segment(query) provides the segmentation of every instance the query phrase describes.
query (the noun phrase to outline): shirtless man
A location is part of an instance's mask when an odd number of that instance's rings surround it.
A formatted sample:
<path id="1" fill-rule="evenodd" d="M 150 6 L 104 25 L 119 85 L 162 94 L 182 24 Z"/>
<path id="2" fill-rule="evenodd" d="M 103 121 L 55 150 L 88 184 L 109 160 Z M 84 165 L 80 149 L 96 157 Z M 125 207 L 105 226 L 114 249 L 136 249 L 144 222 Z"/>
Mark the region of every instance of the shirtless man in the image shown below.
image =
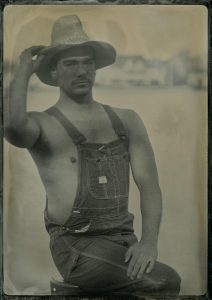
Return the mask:
<path id="1" fill-rule="evenodd" d="M 101 104 L 93 99 L 92 90 L 97 69 L 113 63 L 115 59 L 115 49 L 108 43 L 90 41 L 83 31 L 80 21 L 77 16 L 63 16 L 54 24 L 52 35 L 52 43 L 51 47 L 35 46 L 25 50 L 21 54 L 19 66 L 10 87 L 9 112 L 9 119 L 5 121 L 5 137 L 11 144 L 28 149 L 37 167 L 46 191 L 47 201 L 45 216 L 46 228 L 50 235 L 50 248 L 55 263 L 65 282 L 71 283 L 86 291 L 107 291 L 120 290 L 124 292 L 154 295 L 178 295 L 180 288 L 180 278 L 173 269 L 156 261 L 158 236 L 162 208 L 161 195 L 154 155 L 144 124 L 136 113 L 128 109 L 120 109 Z M 44 112 L 26 112 L 27 89 L 30 76 L 35 72 L 43 83 L 60 87 L 60 97 L 56 104 Z M 128 211 L 129 177 L 129 163 L 136 184 L 140 192 L 140 203 L 142 218 L 142 235 L 138 242 L 133 230 L 133 216 Z M 32 60 L 36 54 L 38 59 Z"/>

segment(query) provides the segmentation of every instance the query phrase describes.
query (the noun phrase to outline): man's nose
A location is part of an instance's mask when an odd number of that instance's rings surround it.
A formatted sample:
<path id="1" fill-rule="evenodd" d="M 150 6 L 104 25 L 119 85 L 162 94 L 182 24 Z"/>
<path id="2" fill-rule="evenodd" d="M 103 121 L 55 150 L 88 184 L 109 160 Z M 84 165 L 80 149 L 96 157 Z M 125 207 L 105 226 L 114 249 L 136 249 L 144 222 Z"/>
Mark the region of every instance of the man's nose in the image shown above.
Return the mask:
<path id="1" fill-rule="evenodd" d="M 77 70 L 77 75 L 80 76 L 81 75 L 85 75 L 87 72 L 85 66 L 83 64 L 79 64 Z"/>

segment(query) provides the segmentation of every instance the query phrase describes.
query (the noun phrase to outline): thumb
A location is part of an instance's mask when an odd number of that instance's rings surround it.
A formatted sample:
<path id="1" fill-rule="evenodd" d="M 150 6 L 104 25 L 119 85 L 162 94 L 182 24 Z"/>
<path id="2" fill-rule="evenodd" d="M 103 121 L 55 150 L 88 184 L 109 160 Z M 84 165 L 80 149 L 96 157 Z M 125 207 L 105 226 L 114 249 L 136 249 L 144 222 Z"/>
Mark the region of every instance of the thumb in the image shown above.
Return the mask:
<path id="1" fill-rule="evenodd" d="M 132 255 L 132 248 L 130 247 L 127 251 L 125 255 L 125 263 L 129 261 Z"/>
<path id="2" fill-rule="evenodd" d="M 155 260 L 151 260 L 146 271 L 146 273 L 150 273 L 154 267 L 155 264 Z"/>

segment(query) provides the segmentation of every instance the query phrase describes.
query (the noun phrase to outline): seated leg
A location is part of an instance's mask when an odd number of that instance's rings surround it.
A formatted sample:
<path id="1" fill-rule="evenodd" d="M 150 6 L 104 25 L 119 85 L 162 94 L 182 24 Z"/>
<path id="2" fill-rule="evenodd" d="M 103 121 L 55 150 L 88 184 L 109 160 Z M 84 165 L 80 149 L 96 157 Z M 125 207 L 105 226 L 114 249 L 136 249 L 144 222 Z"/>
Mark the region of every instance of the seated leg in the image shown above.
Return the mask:
<path id="1" fill-rule="evenodd" d="M 173 269 L 156 261 L 155 267 L 150 274 L 144 274 L 141 279 L 131 280 L 127 275 L 128 263 L 124 262 L 126 252 L 127 248 L 120 244 L 101 238 L 87 238 L 87 242 L 83 239 L 74 245 L 70 245 L 67 237 L 62 237 L 63 241 L 69 249 L 62 252 L 64 253 L 68 253 L 69 257 L 61 263 L 60 261 L 59 269 L 68 268 L 68 262 L 72 262 L 68 274 L 66 271 L 65 281 L 78 286 L 82 289 L 89 292 L 97 292 L 122 291 L 128 293 L 143 295 L 178 295 L 180 288 L 180 277 Z M 61 258 L 61 253 L 58 254 Z"/>

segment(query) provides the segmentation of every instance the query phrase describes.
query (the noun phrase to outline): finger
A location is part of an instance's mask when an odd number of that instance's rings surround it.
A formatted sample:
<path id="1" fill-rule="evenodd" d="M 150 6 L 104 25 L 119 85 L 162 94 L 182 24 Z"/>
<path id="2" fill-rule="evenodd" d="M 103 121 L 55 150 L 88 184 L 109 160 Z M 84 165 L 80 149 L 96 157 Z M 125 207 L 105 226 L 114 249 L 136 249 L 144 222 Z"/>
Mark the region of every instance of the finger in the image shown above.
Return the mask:
<path id="1" fill-rule="evenodd" d="M 37 71 L 39 67 L 42 62 L 42 60 L 44 56 L 45 55 L 42 55 L 38 57 L 37 58 L 32 60 L 33 62 L 33 67 L 35 73 Z"/>
<path id="2" fill-rule="evenodd" d="M 130 276 L 131 279 L 137 278 L 136 277 L 142 265 L 142 260 L 140 259 L 141 260 L 137 260 L 134 265 L 133 270 Z"/>
<path id="3" fill-rule="evenodd" d="M 146 271 L 146 273 L 150 273 L 154 267 L 155 263 L 155 261 L 153 258 L 150 262 Z"/>
<path id="4" fill-rule="evenodd" d="M 33 46 L 27 49 L 31 52 L 31 55 L 34 56 L 38 54 L 44 47 L 45 49 L 45 46 L 41 45 L 37 46 Z"/>
<path id="5" fill-rule="evenodd" d="M 40 55 L 36 57 L 37 58 L 32 59 L 35 64 L 40 64 L 40 63 L 45 55 Z"/>
<path id="6" fill-rule="evenodd" d="M 134 266 L 136 262 L 137 258 L 136 260 L 135 256 L 132 256 L 132 257 L 128 266 L 127 275 L 129 277 L 131 277 L 132 272 L 134 268 Z"/>
<path id="7" fill-rule="evenodd" d="M 147 260 L 143 262 L 138 273 L 137 274 L 137 278 L 140 279 L 144 273 L 145 271 L 148 266 L 149 262 L 148 260 Z"/>
<path id="8" fill-rule="evenodd" d="M 45 54 L 49 51 L 49 47 L 47 46 L 44 47 L 44 48 L 40 50 L 39 54 Z"/>
<path id="9" fill-rule="evenodd" d="M 32 58 L 34 56 L 38 54 L 41 50 L 42 48 L 43 50 L 44 46 L 33 46 L 31 47 L 26 49 L 22 51 L 21 55 L 20 53 L 20 58 L 23 57 L 24 57 L 28 56 Z"/>
<path id="10" fill-rule="evenodd" d="M 132 255 L 132 248 L 129 248 L 125 255 L 125 263 L 129 261 Z"/>

